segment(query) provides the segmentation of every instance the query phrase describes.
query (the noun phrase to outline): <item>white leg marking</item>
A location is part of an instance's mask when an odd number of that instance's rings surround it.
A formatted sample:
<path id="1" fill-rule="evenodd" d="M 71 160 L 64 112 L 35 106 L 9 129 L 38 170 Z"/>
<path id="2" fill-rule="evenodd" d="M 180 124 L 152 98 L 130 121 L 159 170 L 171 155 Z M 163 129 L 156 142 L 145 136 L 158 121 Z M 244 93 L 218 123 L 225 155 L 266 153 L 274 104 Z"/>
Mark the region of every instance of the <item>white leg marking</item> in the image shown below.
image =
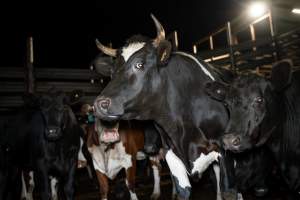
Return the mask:
<path id="1" fill-rule="evenodd" d="M 86 160 L 82 152 L 83 141 L 80 137 L 80 148 L 78 154 L 78 160 L 81 161 L 86 161 Z"/>
<path id="2" fill-rule="evenodd" d="M 220 168 L 218 164 L 213 164 L 214 174 L 215 172 L 217 186 L 216 188 L 217 192 L 216 190 L 217 197 L 215 198 L 218 200 L 222 200 L 221 192 L 220 187 Z"/>
<path id="3" fill-rule="evenodd" d="M 193 174 L 197 172 L 199 173 L 199 176 L 207 169 L 212 162 L 217 161 L 218 161 L 218 157 L 221 156 L 220 153 L 216 152 L 217 151 L 213 151 L 205 155 L 202 152 L 200 156 L 200 157 L 196 159 L 193 163 L 194 165 L 192 170 L 192 174 Z"/>
<path id="4" fill-rule="evenodd" d="M 24 173 L 22 170 L 22 178 L 21 176 L 22 180 L 22 186 L 21 199 L 27 199 L 27 189 L 26 184 L 24 178 Z"/>
<path id="5" fill-rule="evenodd" d="M 28 197 L 27 199 L 29 200 L 33 200 L 33 191 L 35 186 L 34 179 L 34 175 L 33 171 L 30 171 L 29 174 L 30 179 L 29 182 L 28 195 L 27 193 Z"/>
<path id="6" fill-rule="evenodd" d="M 54 177 L 50 177 L 51 191 L 52 200 L 56 200 L 58 199 L 57 190 L 57 186 L 58 180 Z"/>
<path id="7" fill-rule="evenodd" d="M 152 191 L 151 199 L 158 199 L 160 196 L 160 179 L 159 170 L 157 166 L 154 165 L 152 166 L 154 178 L 154 184 L 153 193 Z"/>
<path id="8" fill-rule="evenodd" d="M 236 194 L 238 195 L 238 199 L 237 197 L 238 200 L 243 200 L 243 197 L 241 193 Z"/>
<path id="9" fill-rule="evenodd" d="M 187 171 L 182 161 L 174 154 L 172 150 L 169 150 L 166 154 L 166 160 L 171 172 L 173 176 L 177 178 L 178 181 L 181 188 L 191 187 L 191 185 L 188 178 L 187 173 Z"/>
<path id="10" fill-rule="evenodd" d="M 127 179 L 126 180 L 126 184 L 128 189 L 129 189 L 130 197 L 131 200 L 138 200 L 136 193 L 130 190 L 129 187 L 129 185 Z"/>

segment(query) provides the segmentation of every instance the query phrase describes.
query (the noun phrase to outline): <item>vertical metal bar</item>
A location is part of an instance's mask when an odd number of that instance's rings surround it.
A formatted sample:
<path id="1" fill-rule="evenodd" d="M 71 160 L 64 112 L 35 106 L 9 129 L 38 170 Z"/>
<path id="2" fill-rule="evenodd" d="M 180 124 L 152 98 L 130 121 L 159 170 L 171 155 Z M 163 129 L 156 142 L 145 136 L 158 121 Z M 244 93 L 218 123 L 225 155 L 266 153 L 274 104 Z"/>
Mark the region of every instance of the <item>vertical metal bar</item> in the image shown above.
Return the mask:
<path id="1" fill-rule="evenodd" d="M 209 37 L 210 43 L 210 49 L 213 50 L 214 49 L 213 42 L 213 37 L 211 36 Z"/>
<path id="2" fill-rule="evenodd" d="M 27 48 L 26 55 L 27 53 L 26 60 L 26 75 L 25 79 L 26 83 L 26 91 L 29 93 L 34 93 L 35 91 L 35 84 L 34 69 L 33 65 L 34 61 L 34 56 L 33 41 L 33 37 L 28 37 L 27 40 L 26 44 Z"/>
<path id="3" fill-rule="evenodd" d="M 234 54 L 232 46 L 233 44 L 232 37 L 231 26 L 230 22 L 227 22 L 227 41 L 229 48 L 230 52 L 230 56 L 231 68 L 234 72 L 236 69 L 235 67 Z"/>
<path id="4" fill-rule="evenodd" d="M 197 54 L 197 46 L 196 45 L 197 44 L 193 45 L 193 53 L 196 54 Z"/>
<path id="5" fill-rule="evenodd" d="M 273 15 L 272 8 L 270 8 L 269 15 L 269 21 L 271 36 L 273 41 L 272 44 L 273 48 L 274 46 L 275 51 L 273 53 L 274 60 L 277 61 L 279 60 L 278 56 L 277 45 L 275 37 L 275 31 L 274 26 Z"/>
<path id="6" fill-rule="evenodd" d="M 178 39 L 178 35 L 177 31 L 174 31 L 174 35 L 175 45 L 176 49 L 174 50 L 178 50 L 179 43 Z"/>

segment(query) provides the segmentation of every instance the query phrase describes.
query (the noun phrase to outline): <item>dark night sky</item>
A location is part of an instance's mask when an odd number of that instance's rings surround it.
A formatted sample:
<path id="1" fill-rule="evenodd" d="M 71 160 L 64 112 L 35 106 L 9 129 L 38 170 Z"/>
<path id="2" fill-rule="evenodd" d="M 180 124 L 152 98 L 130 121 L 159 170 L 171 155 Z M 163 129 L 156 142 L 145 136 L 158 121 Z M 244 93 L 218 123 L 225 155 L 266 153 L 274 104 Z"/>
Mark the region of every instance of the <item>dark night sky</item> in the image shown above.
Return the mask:
<path id="1" fill-rule="evenodd" d="M 123 0 L 74 1 L 70 2 L 62 1 L 49 1 L 43 0 L 38 3 L 25 1 L 23 3 L 10 1 L 9 5 L 0 3 L 0 15 L 1 29 L 0 42 L 0 66 L 9 66 L 22 65 L 24 60 L 25 44 L 25 39 L 27 35 L 33 35 L 35 42 L 35 54 L 36 64 L 40 66 L 51 67 L 88 67 L 90 60 L 96 55 L 97 51 L 94 42 L 96 37 L 104 43 L 112 42 L 115 48 L 121 45 L 127 38 L 134 34 L 140 33 L 151 37 L 155 36 L 155 28 L 149 13 L 153 13 L 161 22 L 165 28 L 166 33 L 176 29 L 179 33 L 179 39 L 180 49 L 186 50 L 190 51 L 193 42 L 208 34 L 222 25 L 228 20 L 238 15 L 242 7 L 241 2 L 244 0 L 162 0 L 158 1 L 144 0 Z"/>

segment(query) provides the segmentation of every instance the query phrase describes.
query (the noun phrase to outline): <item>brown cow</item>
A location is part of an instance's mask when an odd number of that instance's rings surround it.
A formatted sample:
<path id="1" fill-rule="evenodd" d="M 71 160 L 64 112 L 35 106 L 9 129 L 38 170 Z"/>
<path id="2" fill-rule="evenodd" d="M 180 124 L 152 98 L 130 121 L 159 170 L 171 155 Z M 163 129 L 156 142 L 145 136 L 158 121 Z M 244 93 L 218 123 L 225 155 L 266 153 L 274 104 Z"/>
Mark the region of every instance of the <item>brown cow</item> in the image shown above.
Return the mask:
<path id="1" fill-rule="evenodd" d="M 101 199 L 106 200 L 109 192 L 109 186 L 108 179 L 114 179 L 120 170 L 124 168 L 126 171 L 126 184 L 129 190 L 131 200 L 138 200 L 137 196 L 135 192 L 136 165 L 136 161 L 145 155 L 139 153 L 144 147 L 144 136 L 143 129 L 135 122 L 131 122 L 123 121 L 119 122 L 117 126 L 103 125 L 100 121 L 96 121 L 95 126 L 88 125 L 86 128 L 88 135 L 87 142 L 88 148 L 91 154 L 99 183 Z M 159 182 L 159 171 L 157 166 L 159 165 L 159 159 L 150 158 L 155 181 L 152 196 L 153 199 L 157 199 L 160 195 Z"/>

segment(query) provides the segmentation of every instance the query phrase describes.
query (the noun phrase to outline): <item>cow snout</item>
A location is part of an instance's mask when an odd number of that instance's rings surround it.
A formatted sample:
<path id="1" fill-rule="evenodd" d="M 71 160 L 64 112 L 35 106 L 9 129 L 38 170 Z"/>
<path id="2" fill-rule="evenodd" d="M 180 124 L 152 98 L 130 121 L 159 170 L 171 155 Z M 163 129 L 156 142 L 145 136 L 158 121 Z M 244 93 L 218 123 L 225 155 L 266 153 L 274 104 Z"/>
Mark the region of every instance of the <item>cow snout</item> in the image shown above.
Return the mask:
<path id="1" fill-rule="evenodd" d="M 102 99 L 98 99 L 96 102 L 96 105 L 95 106 L 98 110 L 102 112 L 107 113 L 109 107 L 111 103 L 111 100 L 107 98 L 100 98 Z"/>
<path id="2" fill-rule="evenodd" d="M 46 130 L 46 138 L 50 140 L 54 140 L 58 139 L 61 135 L 61 128 L 57 127 L 48 127 Z"/>
<path id="3" fill-rule="evenodd" d="M 223 144 L 225 149 L 227 149 L 238 148 L 241 144 L 241 139 L 238 135 L 232 134 L 225 134 L 223 137 Z"/>

